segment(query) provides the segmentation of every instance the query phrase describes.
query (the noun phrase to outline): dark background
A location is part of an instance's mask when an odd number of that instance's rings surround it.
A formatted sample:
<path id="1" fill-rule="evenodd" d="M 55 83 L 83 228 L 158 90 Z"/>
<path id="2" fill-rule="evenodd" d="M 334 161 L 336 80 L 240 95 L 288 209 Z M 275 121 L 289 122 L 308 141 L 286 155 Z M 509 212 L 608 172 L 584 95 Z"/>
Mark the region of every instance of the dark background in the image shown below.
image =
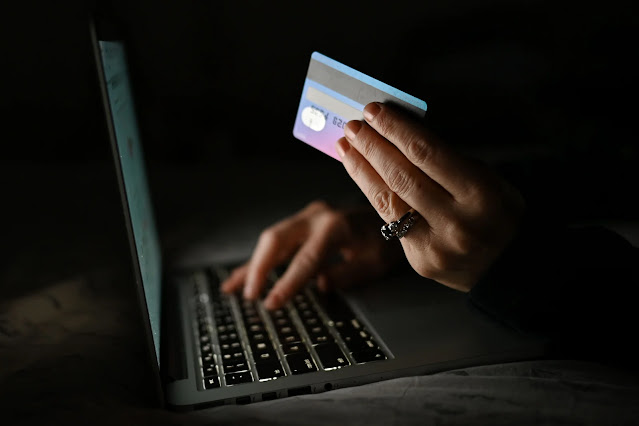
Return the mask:
<path id="1" fill-rule="evenodd" d="M 451 143 L 466 146 L 486 146 L 514 149 L 530 145 L 585 152 L 604 139 L 609 142 L 629 133 L 634 118 L 628 90 L 635 80 L 636 18 L 630 3 L 617 0 L 603 2 L 474 0 L 407 2 L 321 2 L 321 7 L 303 2 L 218 2 L 199 0 L 172 2 L 114 0 L 97 4 L 109 6 L 129 31 L 132 67 L 136 77 L 140 114 L 144 125 L 148 154 L 153 159 L 172 162 L 212 162 L 225 155 L 311 157 L 313 153 L 293 141 L 290 133 L 310 53 L 315 49 L 428 101 L 428 124 Z M 3 161 L 76 161 L 102 159 L 105 143 L 93 142 L 104 130 L 85 17 L 97 2 L 66 0 L 55 2 L 4 2 L 2 8 L 2 94 L 0 102 L 6 140 L 2 157 Z M 226 146 L 218 141 L 220 134 L 233 134 L 235 139 Z"/>
<path id="2" fill-rule="evenodd" d="M 24 288 L 23 263 L 37 258 L 42 271 L 52 264 L 65 273 L 73 273 L 75 262 L 59 260 L 84 255 L 87 263 L 112 248 L 95 236 L 107 229 L 124 240 L 118 197 L 89 38 L 86 16 L 97 4 L 109 6 L 128 31 L 131 64 L 155 204 L 173 207 L 159 210 L 159 227 L 166 233 L 190 216 L 211 206 L 203 200 L 217 197 L 222 209 L 230 209 L 212 190 L 238 181 L 258 211 L 261 205 L 283 201 L 295 190 L 286 183 L 309 184 L 308 192 L 293 194 L 304 203 L 316 197 L 331 198 L 332 187 L 355 189 L 340 164 L 293 138 L 291 132 L 309 57 L 314 49 L 421 98 L 428 102 L 426 124 L 451 145 L 493 163 L 529 192 L 532 200 L 545 200 L 550 214 L 575 221 L 634 220 L 638 217 L 635 199 L 637 178 L 636 103 L 637 16 L 630 1 L 612 0 L 598 2 L 463 0 L 336 2 L 219 2 L 200 0 L 165 2 L 143 0 L 102 2 L 71 0 L 44 2 L 29 0 L 0 5 L 1 96 L 2 146 L 0 157 L 4 224 L 3 269 L 5 288 Z M 262 187 L 264 173 L 275 176 L 279 186 Z M 234 165 L 248 167 L 250 173 L 232 173 Z M 86 247 L 99 246 L 94 253 Z"/>

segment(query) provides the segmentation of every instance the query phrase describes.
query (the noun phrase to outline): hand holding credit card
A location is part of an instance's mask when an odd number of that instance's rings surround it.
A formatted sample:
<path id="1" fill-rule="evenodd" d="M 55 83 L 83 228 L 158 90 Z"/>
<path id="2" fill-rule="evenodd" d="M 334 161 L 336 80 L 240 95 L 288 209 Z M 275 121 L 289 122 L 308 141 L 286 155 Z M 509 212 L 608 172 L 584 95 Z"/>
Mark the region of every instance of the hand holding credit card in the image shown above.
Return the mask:
<path id="1" fill-rule="evenodd" d="M 349 120 L 361 120 L 363 116 L 363 109 L 369 102 L 391 102 L 420 117 L 424 117 L 427 107 L 426 102 L 397 89 L 332 59 L 318 52 L 313 52 L 311 58 L 292 134 L 298 139 L 334 158 L 341 161 L 335 147 L 335 142 L 344 135 L 343 127 Z"/>

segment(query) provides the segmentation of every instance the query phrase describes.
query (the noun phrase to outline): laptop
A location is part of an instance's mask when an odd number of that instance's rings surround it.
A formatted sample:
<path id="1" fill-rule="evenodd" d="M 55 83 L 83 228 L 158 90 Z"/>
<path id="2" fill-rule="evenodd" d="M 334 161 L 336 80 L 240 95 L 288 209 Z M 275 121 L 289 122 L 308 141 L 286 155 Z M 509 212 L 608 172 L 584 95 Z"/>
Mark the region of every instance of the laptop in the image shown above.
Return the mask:
<path id="1" fill-rule="evenodd" d="M 155 215 L 146 177 L 144 151 L 136 117 L 134 93 L 129 78 L 126 41 L 114 23 L 94 16 L 89 26 L 108 132 L 112 149 L 130 247 L 138 300 L 158 402 L 166 408 L 185 410 L 227 404 L 246 404 L 298 395 L 322 392 L 405 376 L 428 374 L 448 369 L 533 358 L 543 355 L 544 343 L 518 334 L 472 308 L 463 294 L 411 273 L 399 275 L 341 292 L 319 293 L 311 282 L 283 308 L 275 311 L 265 311 L 261 301 L 249 302 L 236 295 L 222 295 L 218 287 L 234 266 L 216 255 L 189 266 L 175 265 L 163 254 L 154 219 Z M 233 248 L 233 241 L 219 239 L 210 243 Z M 270 281 L 274 282 L 282 271 L 278 268 L 271 273 Z"/>

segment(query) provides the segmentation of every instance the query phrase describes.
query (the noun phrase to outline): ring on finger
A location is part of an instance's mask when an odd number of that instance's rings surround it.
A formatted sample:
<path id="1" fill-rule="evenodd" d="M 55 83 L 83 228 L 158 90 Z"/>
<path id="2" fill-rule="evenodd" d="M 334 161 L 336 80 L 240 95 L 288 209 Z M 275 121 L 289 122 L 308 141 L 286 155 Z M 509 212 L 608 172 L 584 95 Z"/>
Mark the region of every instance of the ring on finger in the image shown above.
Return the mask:
<path id="1" fill-rule="evenodd" d="M 408 231 L 414 224 L 418 216 L 414 209 L 411 209 L 402 216 L 397 220 L 390 222 L 386 224 L 381 227 L 381 232 L 386 240 L 390 240 L 394 238 L 400 239 L 405 236 Z"/>

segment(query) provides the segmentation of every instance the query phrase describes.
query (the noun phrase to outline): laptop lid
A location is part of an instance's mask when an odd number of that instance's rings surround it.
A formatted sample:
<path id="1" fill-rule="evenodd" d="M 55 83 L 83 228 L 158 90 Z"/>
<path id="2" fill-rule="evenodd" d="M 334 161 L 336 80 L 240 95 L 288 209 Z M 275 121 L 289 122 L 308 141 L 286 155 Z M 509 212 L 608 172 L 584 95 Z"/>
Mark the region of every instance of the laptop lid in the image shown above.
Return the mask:
<path id="1" fill-rule="evenodd" d="M 114 25 L 112 20 L 105 20 L 93 15 L 90 19 L 90 33 L 108 131 L 121 198 L 135 277 L 138 298 L 149 356 L 156 381 L 155 386 L 160 400 L 162 400 L 162 390 L 159 372 L 160 364 L 160 346 L 162 257 L 146 175 L 146 171 L 126 57 L 122 31 Z"/>

